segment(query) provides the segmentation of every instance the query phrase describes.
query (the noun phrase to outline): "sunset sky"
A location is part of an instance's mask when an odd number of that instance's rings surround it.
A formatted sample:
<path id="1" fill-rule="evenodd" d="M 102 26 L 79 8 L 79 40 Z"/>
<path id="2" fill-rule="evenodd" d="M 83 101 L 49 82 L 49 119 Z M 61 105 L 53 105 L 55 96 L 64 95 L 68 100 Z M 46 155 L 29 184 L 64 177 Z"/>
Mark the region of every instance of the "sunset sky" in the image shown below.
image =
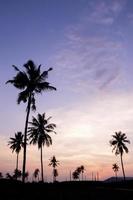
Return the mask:
<path id="1" fill-rule="evenodd" d="M 24 130 L 24 126 L 26 113 L 26 104 L 17 105 L 16 101 L 18 92 L 13 86 L 4 84 L 16 74 L 11 66 L 14 64 L 22 69 L 22 65 L 29 59 L 32 59 L 37 65 L 42 64 L 43 70 L 53 67 L 53 71 L 49 73 L 48 81 L 57 88 L 57 91 L 49 92 L 36 96 L 37 112 L 31 112 L 30 119 L 38 113 L 46 112 L 47 117 L 52 116 L 51 122 L 57 123 L 57 135 L 51 135 L 53 139 L 53 144 L 50 148 L 44 147 L 44 168 L 45 180 L 52 181 L 52 169 L 48 166 L 50 157 L 55 155 L 60 162 L 58 180 L 68 180 L 70 170 L 74 171 L 77 166 L 84 165 L 86 170 L 85 175 L 87 179 L 91 179 L 91 172 L 95 175 L 98 171 L 101 180 L 114 175 L 112 169 L 112 164 L 116 162 L 120 165 L 119 155 L 116 157 L 112 152 L 109 142 L 113 133 L 120 130 L 126 133 L 128 138 L 131 142 L 128 155 L 124 155 L 125 170 L 127 176 L 133 176 L 133 0 L 27 0 L 0 0 L 0 67 L 1 71 L 0 82 L 0 91 L 1 95 L 0 112 L 0 171 L 4 173 L 13 171 L 16 165 L 16 154 L 11 152 L 7 144 L 10 137 L 14 137 L 15 132 Z M 27 153 L 27 169 L 31 175 L 35 168 L 40 168 L 40 153 L 36 146 L 29 146 Z M 20 170 L 22 165 L 22 152 L 20 153 Z M 121 169 L 118 176 L 122 176 Z"/>

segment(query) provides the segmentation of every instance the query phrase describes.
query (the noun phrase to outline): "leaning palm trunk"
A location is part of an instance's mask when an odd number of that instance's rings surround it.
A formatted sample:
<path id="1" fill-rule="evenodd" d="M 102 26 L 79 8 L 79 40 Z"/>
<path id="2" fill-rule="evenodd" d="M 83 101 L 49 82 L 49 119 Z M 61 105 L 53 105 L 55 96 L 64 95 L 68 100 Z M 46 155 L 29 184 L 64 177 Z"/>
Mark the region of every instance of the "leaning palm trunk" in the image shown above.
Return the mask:
<path id="1" fill-rule="evenodd" d="M 42 145 L 41 147 L 41 176 L 42 182 L 44 182 L 43 169 L 43 163 L 42 150 Z"/>
<path id="2" fill-rule="evenodd" d="M 25 182 L 25 178 L 26 164 L 26 154 L 27 140 L 27 135 L 28 121 L 30 112 L 31 100 L 31 93 L 28 100 L 27 112 L 25 125 L 24 138 L 24 144 L 23 159 L 23 167 L 22 178 L 22 182 Z"/>
<path id="3" fill-rule="evenodd" d="M 121 162 L 122 169 L 124 181 L 125 181 L 125 173 L 123 161 L 122 156 L 122 154 L 120 154 Z"/>

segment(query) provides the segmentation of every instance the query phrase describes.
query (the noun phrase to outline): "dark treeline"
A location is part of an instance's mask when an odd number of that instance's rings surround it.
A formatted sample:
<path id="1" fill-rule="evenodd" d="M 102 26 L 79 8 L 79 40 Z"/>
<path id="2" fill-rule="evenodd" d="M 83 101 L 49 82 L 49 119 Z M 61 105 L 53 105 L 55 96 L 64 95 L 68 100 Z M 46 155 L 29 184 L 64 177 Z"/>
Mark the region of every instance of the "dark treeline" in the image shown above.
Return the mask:
<path id="1" fill-rule="evenodd" d="M 132 200 L 133 198 L 133 181 L 128 181 L 109 183 L 95 181 L 91 182 L 85 181 L 71 182 L 53 183 L 55 184 L 49 183 L 28 183 L 24 184 L 21 182 L 9 181 L 2 179 L 4 180 L 0 180 L 0 193 L 2 198 L 3 196 L 5 200 L 9 199 L 18 200 L 30 200 L 28 199 L 36 200 L 34 199 L 40 200 L 45 199 L 54 200 L 52 199 L 59 200 L 72 200 L 76 199 L 91 200 L 104 200 L 111 199 Z"/>

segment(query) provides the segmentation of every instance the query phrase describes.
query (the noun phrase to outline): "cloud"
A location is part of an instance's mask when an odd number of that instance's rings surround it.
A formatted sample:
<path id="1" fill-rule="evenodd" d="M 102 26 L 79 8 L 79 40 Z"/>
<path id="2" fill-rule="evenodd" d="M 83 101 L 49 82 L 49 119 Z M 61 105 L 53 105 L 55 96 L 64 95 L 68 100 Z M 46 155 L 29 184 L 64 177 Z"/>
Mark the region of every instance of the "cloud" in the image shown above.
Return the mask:
<path id="1" fill-rule="evenodd" d="M 65 36 L 65 39 L 58 49 L 54 57 L 52 57 L 52 65 L 56 66 L 56 74 L 62 82 L 64 87 L 68 90 L 77 93 L 89 91 L 93 91 L 102 90 L 110 87 L 114 84 L 118 83 L 120 79 L 123 79 L 124 61 L 124 40 L 119 37 L 118 39 L 118 29 L 112 32 L 112 29 L 103 29 L 101 26 L 97 28 L 95 26 L 95 20 L 100 20 L 100 23 L 113 23 L 116 16 L 117 16 L 123 11 L 126 1 L 121 1 L 116 0 L 112 1 L 94 1 L 89 3 L 88 10 L 82 15 L 77 23 L 66 27 L 64 32 Z M 87 20 L 92 20 L 93 23 Z"/>
<path id="2" fill-rule="evenodd" d="M 125 5 L 126 1 L 125 0 L 121 1 L 122 0 L 118 0 L 108 1 L 102 0 L 100 1 L 94 1 L 89 4 L 90 8 L 91 8 L 91 12 L 90 13 L 88 16 L 88 21 L 98 24 L 105 25 L 109 25 L 113 24 L 116 19 L 119 15 L 123 9 Z"/>
<path id="3" fill-rule="evenodd" d="M 92 87 L 96 89 L 102 89 L 108 87 L 112 82 L 117 81 L 117 77 L 121 74 L 121 70 L 123 70 L 123 63 L 121 58 L 122 54 L 123 45 L 121 41 L 118 41 L 104 37 L 98 36 L 92 36 L 88 34 L 88 36 L 83 36 L 80 32 L 73 32 L 73 33 L 73 37 L 69 36 L 68 32 L 68 37 L 63 49 L 59 50 L 53 60 L 55 66 L 58 66 L 56 70 L 59 77 L 62 77 L 61 74 L 63 74 L 63 83 L 64 81 L 67 88 L 70 85 L 70 89 L 76 88 L 77 92 L 84 86 L 89 88 Z M 75 36 L 74 35 L 79 35 L 79 37 Z"/>

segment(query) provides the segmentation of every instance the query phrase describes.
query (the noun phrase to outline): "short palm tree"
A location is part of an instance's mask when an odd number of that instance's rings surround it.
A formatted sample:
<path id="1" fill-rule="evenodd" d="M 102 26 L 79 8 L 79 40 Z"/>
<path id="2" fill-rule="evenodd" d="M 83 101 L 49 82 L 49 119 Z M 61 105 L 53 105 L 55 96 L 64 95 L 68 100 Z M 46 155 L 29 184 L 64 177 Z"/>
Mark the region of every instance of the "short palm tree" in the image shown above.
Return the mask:
<path id="1" fill-rule="evenodd" d="M 56 168 L 59 164 L 59 161 L 55 159 L 57 158 L 54 156 L 50 159 L 49 167 L 50 166 L 54 167 L 53 168 L 53 182 L 57 181 L 56 180 L 56 175 L 55 177 L 56 172 Z M 57 170 L 57 172 L 58 172 L 58 171 Z"/>
<path id="2" fill-rule="evenodd" d="M 123 173 L 123 177 L 125 181 L 125 173 L 123 161 L 123 154 L 124 152 L 128 153 L 129 152 L 127 147 L 126 147 L 125 143 L 130 143 L 129 139 L 128 141 L 127 138 L 126 134 L 121 132 L 120 130 L 119 132 L 115 132 L 115 134 L 111 136 L 114 138 L 110 141 L 110 145 L 113 146 L 113 150 L 111 151 L 115 151 L 115 155 L 120 155 L 121 163 Z"/>
<path id="3" fill-rule="evenodd" d="M 50 85 L 46 80 L 48 78 L 48 74 L 52 69 L 53 68 L 49 68 L 48 70 L 41 72 L 41 65 L 38 66 L 38 68 L 32 60 L 30 60 L 25 64 L 23 66 L 25 70 L 26 71 L 21 70 L 17 67 L 13 65 L 13 67 L 16 71 L 17 72 L 16 76 L 14 76 L 12 80 L 8 80 L 7 83 L 10 83 L 18 89 L 22 91 L 18 94 L 18 98 L 17 103 L 19 104 L 22 102 L 27 103 L 27 107 L 26 112 L 27 112 L 26 117 L 24 133 L 24 143 L 23 162 L 23 166 L 22 181 L 25 182 L 26 161 L 26 156 L 27 138 L 27 132 L 29 116 L 31 108 L 33 109 L 31 110 L 36 110 L 35 101 L 35 94 L 38 94 L 44 92 L 42 91 L 51 90 L 56 90 L 56 88 Z"/>
<path id="4" fill-rule="evenodd" d="M 45 117 L 45 113 L 43 114 L 38 114 L 37 118 L 33 117 L 32 120 L 32 122 L 29 122 L 30 125 L 32 125 L 28 128 L 30 144 L 36 145 L 36 144 L 38 145 L 38 149 L 40 149 L 41 157 L 41 174 L 42 182 L 44 181 L 43 170 L 43 152 L 42 150 L 44 145 L 46 145 L 48 148 L 51 144 L 52 146 L 52 139 L 50 135 L 48 134 L 51 133 L 57 133 L 54 130 L 56 126 L 54 123 L 49 123 L 49 121 L 51 118 L 50 116 L 47 120 Z"/>
<path id="5" fill-rule="evenodd" d="M 112 166 L 112 168 L 114 172 L 116 177 L 116 182 L 117 180 L 117 173 L 119 169 L 119 167 L 115 162 Z"/>
<path id="6" fill-rule="evenodd" d="M 17 132 L 16 134 L 15 132 L 15 137 L 14 138 L 10 138 L 10 142 L 9 140 L 8 144 L 10 147 L 10 148 L 12 151 L 13 153 L 15 151 L 17 155 L 16 165 L 16 169 L 18 172 L 18 162 L 19 154 L 21 150 L 21 149 L 23 146 L 24 145 L 23 140 L 23 136 L 22 132 Z"/>

